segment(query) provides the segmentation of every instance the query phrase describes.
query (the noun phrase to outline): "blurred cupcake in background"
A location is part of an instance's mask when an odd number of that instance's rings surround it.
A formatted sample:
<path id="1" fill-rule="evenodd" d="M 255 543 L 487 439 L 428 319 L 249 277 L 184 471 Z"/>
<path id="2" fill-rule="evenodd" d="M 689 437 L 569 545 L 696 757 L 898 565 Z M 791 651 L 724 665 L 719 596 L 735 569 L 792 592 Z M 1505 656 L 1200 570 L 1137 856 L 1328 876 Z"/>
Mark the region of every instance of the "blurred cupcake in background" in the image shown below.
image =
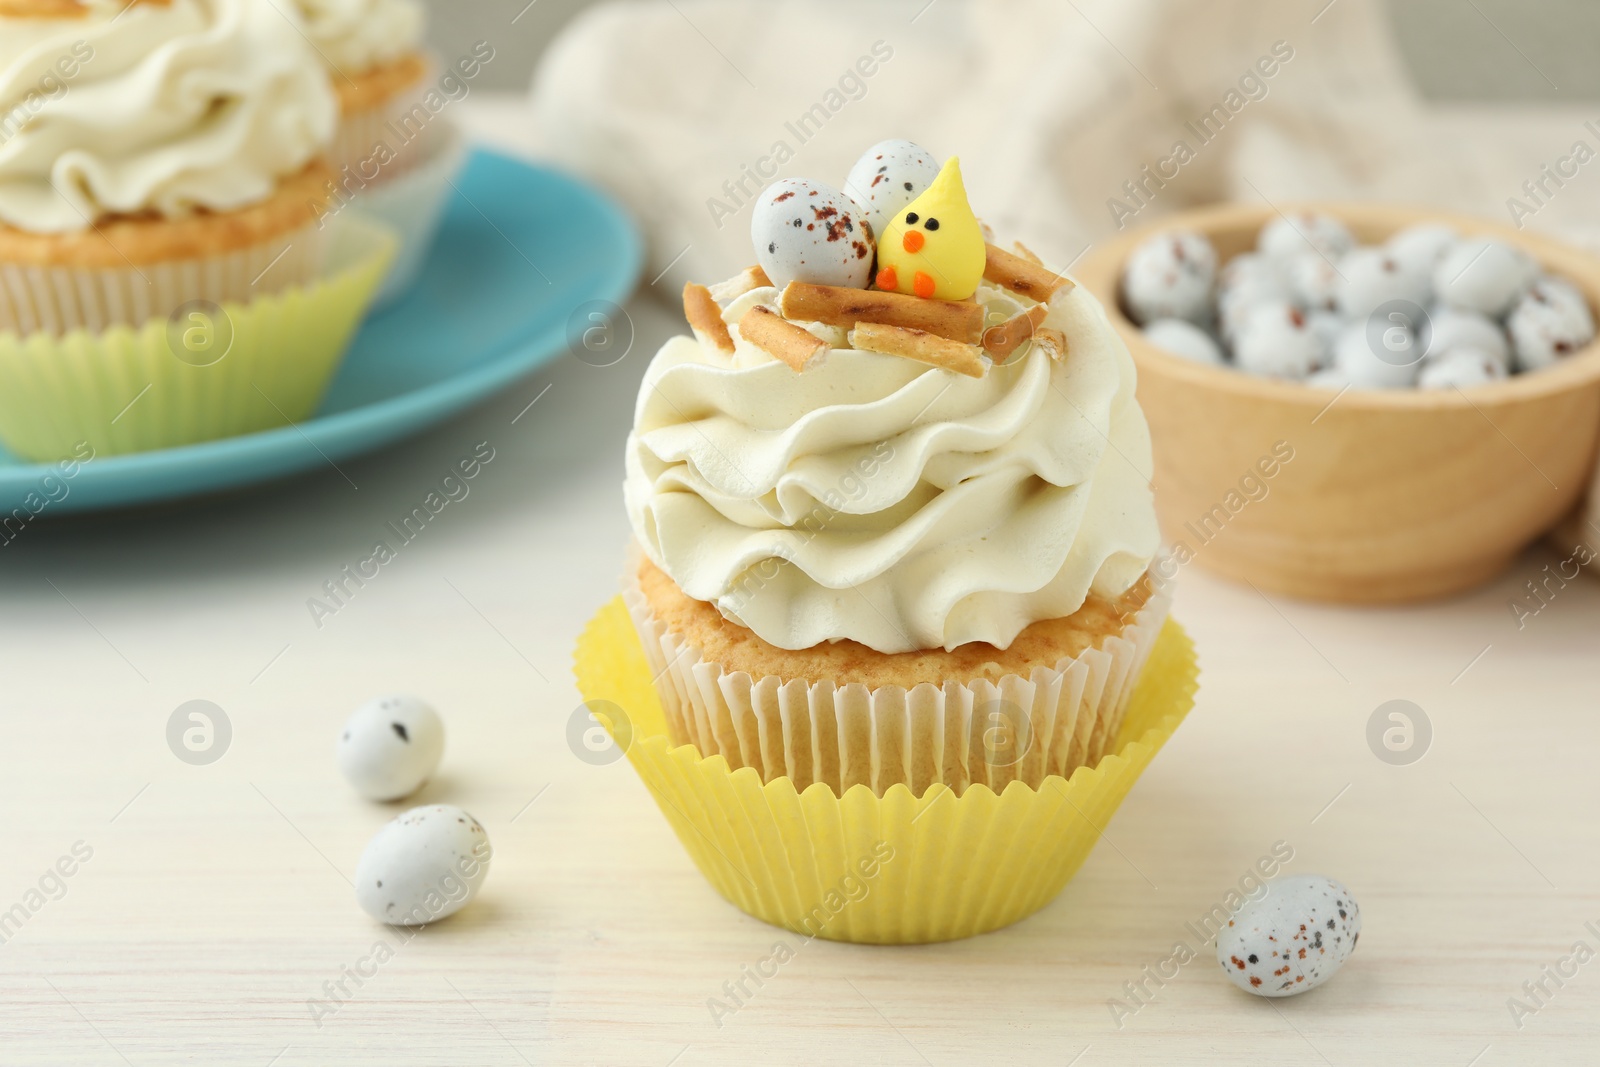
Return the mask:
<path id="1" fill-rule="evenodd" d="M 321 157 L 337 128 L 337 100 L 301 31 L 276 6 L 244 0 L 186 0 L 128 4 L 118 0 L 12 0 L 0 16 L 0 437 L 16 454 L 51 459 L 85 441 L 100 452 L 131 451 L 223 436 L 301 418 L 312 410 L 366 302 L 360 265 L 375 283 L 390 245 L 382 233 L 337 250 L 338 235 L 322 223 L 331 173 Z"/>
<path id="2" fill-rule="evenodd" d="M 316 221 L 330 173 L 319 157 L 335 131 L 337 105 L 296 29 L 270 6 L 234 0 L 183 0 L 126 7 L 120 0 L 93 0 L 68 16 L 59 0 L 20 0 L 0 20 L 0 329 L 21 333 L 100 329 L 163 315 L 188 299 L 241 300 L 307 282 L 321 265 L 326 240 Z"/>
<path id="3" fill-rule="evenodd" d="M 428 122 L 406 124 L 408 106 L 429 77 L 432 65 L 421 46 L 426 14 L 417 0 L 295 0 L 307 37 L 328 69 L 339 101 L 340 125 L 328 155 L 336 172 L 348 167 L 367 182 L 380 182 L 396 176 L 415 164 L 428 137 Z M 410 139 L 394 136 L 397 129 L 409 134 Z M 375 169 L 369 175 L 364 163 Z"/>
<path id="4" fill-rule="evenodd" d="M 484 43 L 449 67 L 442 67 L 421 47 L 427 19 L 419 0 L 295 0 L 307 37 L 327 67 L 340 104 L 340 125 L 328 155 L 335 174 L 328 186 L 330 214 L 354 202 L 400 232 L 400 250 L 378 297 L 380 306 L 411 286 L 421 269 L 442 213 L 451 176 L 460 168 L 465 147 L 458 129 L 441 112 L 468 93 L 470 82 L 493 57 L 493 49 Z"/>

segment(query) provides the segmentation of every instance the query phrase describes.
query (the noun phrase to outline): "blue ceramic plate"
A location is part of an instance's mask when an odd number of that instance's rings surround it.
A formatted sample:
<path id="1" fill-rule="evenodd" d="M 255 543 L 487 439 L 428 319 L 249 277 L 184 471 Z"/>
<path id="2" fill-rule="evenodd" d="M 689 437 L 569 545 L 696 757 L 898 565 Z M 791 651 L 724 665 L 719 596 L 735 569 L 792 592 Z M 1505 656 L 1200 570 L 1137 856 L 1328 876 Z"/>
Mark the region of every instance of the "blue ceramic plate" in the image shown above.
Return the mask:
<path id="1" fill-rule="evenodd" d="M 265 481 L 369 451 L 427 427 L 515 381 L 566 350 L 574 313 L 589 301 L 621 302 L 633 289 L 641 267 L 643 249 L 633 224 L 614 203 L 569 176 L 479 149 L 459 177 L 427 266 L 411 291 L 363 325 L 316 416 L 296 426 L 174 449 L 95 459 L 76 470 L 63 497 L 55 465 L 24 464 L 0 450 L 0 515 L 7 515 L 34 494 L 33 509 L 48 495 L 48 515 L 154 502 Z"/>

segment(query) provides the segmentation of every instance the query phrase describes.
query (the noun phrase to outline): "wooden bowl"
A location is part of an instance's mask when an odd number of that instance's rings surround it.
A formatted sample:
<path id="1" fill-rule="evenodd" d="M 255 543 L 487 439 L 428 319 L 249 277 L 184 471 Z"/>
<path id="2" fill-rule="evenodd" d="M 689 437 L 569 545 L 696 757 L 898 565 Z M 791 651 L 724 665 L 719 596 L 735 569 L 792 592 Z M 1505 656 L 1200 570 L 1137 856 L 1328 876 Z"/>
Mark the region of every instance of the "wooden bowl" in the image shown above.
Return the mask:
<path id="1" fill-rule="evenodd" d="M 1222 262 L 1254 246 L 1257 233 L 1276 213 L 1272 206 L 1225 205 L 1167 217 L 1096 249 L 1076 277 L 1101 300 L 1132 352 L 1139 374 L 1137 395 L 1151 425 L 1157 510 L 1174 558 L 1157 564 L 1173 571 L 1191 560 L 1216 572 L 1291 596 L 1351 603 L 1402 602 L 1453 594 L 1488 580 L 1572 509 L 1588 485 L 1600 430 L 1600 344 L 1592 344 L 1551 368 L 1464 390 L 1332 391 L 1187 361 L 1151 345 L 1120 308 L 1121 268 L 1136 245 L 1153 234 L 1183 227 L 1210 238 Z M 1399 229 L 1420 222 L 1445 222 L 1464 235 L 1492 235 L 1527 250 L 1546 270 L 1572 280 L 1594 307 L 1600 304 L 1600 264 L 1578 250 L 1482 220 L 1401 207 L 1339 203 L 1293 205 L 1338 217 L 1364 245 L 1380 242 Z"/>

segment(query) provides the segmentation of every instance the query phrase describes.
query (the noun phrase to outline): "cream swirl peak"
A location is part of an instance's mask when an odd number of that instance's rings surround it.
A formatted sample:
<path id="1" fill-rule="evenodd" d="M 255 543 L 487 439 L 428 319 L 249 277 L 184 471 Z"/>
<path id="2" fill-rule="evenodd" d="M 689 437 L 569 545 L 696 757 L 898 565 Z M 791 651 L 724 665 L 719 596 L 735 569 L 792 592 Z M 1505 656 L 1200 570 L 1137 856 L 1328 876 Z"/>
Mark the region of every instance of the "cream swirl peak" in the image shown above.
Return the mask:
<path id="1" fill-rule="evenodd" d="M 128 6 L 114 0 L 94 0 L 79 18 L 0 17 L 0 223 L 37 233 L 81 231 L 109 216 L 151 214 L 177 218 L 201 209 L 229 212 L 265 200 L 275 191 L 279 178 L 300 171 L 332 139 L 338 108 L 323 67 L 297 25 L 277 5 L 249 0 L 184 0 Z"/>
<path id="2" fill-rule="evenodd" d="M 425 26 L 425 12 L 417 0 L 294 0 L 304 19 L 307 34 L 327 64 L 345 75 L 359 74 L 393 62 L 419 49 Z"/>
<path id="3" fill-rule="evenodd" d="M 884 654 L 981 642 L 1005 649 L 1031 623 L 1075 613 L 1091 593 L 1113 598 L 1128 590 L 1148 568 L 1159 541 L 1149 484 L 1151 457 L 1148 427 L 1134 398 L 1135 372 L 1128 352 L 1092 296 L 1075 286 L 1053 295 L 1043 325 L 1066 335 L 1067 360 L 1037 342 L 972 378 L 905 358 L 850 348 L 842 328 L 802 323 L 830 349 L 799 373 L 739 336 L 737 323 L 753 306 L 780 307 L 778 290 L 762 286 L 740 295 L 721 309 L 734 343 L 732 353 L 685 336 L 670 340 L 645 374 L 627 447 L 625 495 L 633 531 L 644 552 L 689 596 L 707 602 L 772 645 L 792 650 L 850 638 Z M 975 296 L 993 321 L 1010 317 L 1034 302 L 984 284 Z"/>

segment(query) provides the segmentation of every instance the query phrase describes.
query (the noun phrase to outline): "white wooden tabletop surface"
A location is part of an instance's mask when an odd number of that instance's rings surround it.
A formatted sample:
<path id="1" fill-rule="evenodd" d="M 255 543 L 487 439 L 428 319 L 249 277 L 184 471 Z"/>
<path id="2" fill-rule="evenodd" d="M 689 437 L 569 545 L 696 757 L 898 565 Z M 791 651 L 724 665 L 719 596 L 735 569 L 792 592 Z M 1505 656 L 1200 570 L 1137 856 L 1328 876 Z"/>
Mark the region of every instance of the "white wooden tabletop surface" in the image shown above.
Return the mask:
<path id="1" fill-rule="evenodd" d="M 613 592 L 626 534 L 619 455 L 640 373 L 679 316 L 646 290 L 627 307 L 638 336 L 629 358 L 602 370 L 568 358 L 416 440 L 279 484 L 204 501 L 33 526 L 0 553 L 0 1063 L 169 1064 L 947 1064 L 1507 1064 L 1591 1062 L 1600 1033 L 1600 962 L 1575 961 L 1576 941 L 1600 951 L 1600 716 L 1596 715 L 1600 582 L 1576 580 L 1520 629 L 1507 601 L 1560 554 L 1535 548 L 1493 585 L 1451 603 L 1396 610 L 1344 610 L 1264 597 L 1187 568 L 1175 610 L 1198 642 L 1204 677 L 1196 709 L 1141 781 L 1078 876 L 1052 905 L 1015 927 L 963 942 L 903 949 L 808 943 L 734 1013 L 715 1020 L 707 1004 L 788 936 L 725 904 L 695 870 L 626 761 L 593 767 L 568 750 L 566 725 L 578 702 L 568 666 L 578 628 Z M 359 911 L 349 882 L 365 841 L 401 807 L 363 803 L 342 782 L 331 759 L 335 731 L 356 704 L 383 691 L 416 692 L 442 709 L 449 736 L 442 772 L 415 800 L 459 803 L 484 823 L 497 851 L 480 900 L 408 941 Z M 1361 947 L 1327 987 L 1287 1002 L 1252 999 L 1222 980 L 1207 948 L 1119 1025 L 1109 1003 L 1190 935 L 1186 929 L 1281 840 L 1294 849 L 1286 870 L 1341 878 L 1364 907 Z M 318 628 L 305 605 L 482 441 L 496 454 L 461 499 Z M 226 755 L 206 767 L 180 762 L 165 740 L 172 711 L 192 698 L 216 702 L 233 726 Z M 1415 702 L 1432 725 L 1424 756 L 1404 766 L 1378 758 L 1366 737 L 1373 711 L 1394 698 Z M 466 116 L 514 141 L 515 127 L 479 109 Z"/>

